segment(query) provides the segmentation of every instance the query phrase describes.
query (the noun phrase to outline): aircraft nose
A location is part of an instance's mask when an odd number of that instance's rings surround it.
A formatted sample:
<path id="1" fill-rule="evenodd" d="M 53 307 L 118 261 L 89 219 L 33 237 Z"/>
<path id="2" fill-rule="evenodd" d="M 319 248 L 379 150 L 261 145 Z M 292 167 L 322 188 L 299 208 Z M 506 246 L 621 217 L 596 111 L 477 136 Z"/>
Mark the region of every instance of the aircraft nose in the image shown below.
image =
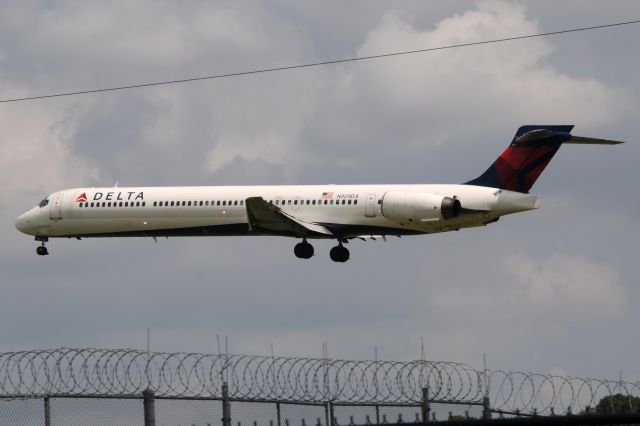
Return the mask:
<path id="1" fill-rule="evenodd" d="M 27 234 L 29 234 L 30 229 L 32 228 L 30 216 L 29 212 L 26 212 L 19 216 L 15 223 L 16 228 L 21 232 Z"/>

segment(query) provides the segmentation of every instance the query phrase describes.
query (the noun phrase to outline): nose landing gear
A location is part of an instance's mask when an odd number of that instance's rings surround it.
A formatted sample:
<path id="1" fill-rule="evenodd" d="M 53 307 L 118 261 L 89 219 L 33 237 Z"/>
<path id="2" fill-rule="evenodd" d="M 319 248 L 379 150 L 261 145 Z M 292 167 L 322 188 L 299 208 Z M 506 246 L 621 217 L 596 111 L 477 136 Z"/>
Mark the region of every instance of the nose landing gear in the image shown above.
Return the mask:
<path id="1" fill-rule="evenodd" d="M 294 253 L 296 257 L 304 259 L 308 259 L 312 257 L 314 253 L 314 249 L 312 245 L 307 242 L 304 238 L 302 242 L 297 244 L 294 248 Z"/>
<path id="2" fill-rule="evenodd" d="M 344 263 L 350 258 L 350 254 L 348 249 L 343 246 L 342 242 L 339 242 L 339 245 L 334 247 L 330 250 L 330 258 L 335 262 Z"/>
<path id="3" fill-rule="evenodd" d="M 36 250 L 37 255 L 42 256 L 48 255 L 49 253 L 45 245 L 49 238 L 45 237 L 35 237 L 36 241 L 41 241 L 42 245 L 37 247 Z"/>

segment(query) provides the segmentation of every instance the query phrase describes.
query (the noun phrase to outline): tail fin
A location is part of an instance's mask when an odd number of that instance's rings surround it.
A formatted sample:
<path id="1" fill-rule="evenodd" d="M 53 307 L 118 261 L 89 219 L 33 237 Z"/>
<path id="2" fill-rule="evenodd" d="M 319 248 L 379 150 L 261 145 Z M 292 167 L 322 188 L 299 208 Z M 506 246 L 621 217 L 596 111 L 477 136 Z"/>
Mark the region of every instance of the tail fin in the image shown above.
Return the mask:
<path id="1" fill-rule="evenodd" d="M 570 133 L 574 125 L 526 125 L 519 128 L 510 145 L 500 156 L 481 176 L 465 183 L 471 185 L 484 186 L 526 193 L 528 192 L 563 143 L 584 144 L 618 144 L 623 142 L 575 136 Z"/>

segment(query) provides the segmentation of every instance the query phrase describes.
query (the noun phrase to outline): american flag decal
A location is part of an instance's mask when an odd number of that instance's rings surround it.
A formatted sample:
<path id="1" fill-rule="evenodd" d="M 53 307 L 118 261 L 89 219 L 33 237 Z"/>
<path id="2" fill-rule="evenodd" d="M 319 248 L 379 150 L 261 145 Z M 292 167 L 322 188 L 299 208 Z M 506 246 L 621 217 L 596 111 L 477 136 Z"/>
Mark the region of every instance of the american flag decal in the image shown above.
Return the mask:
<path id="1" fill-rule="evenodd" d="M 323 192 L 322 195 L 321 199 L 324 200 L 328 200 L 333 198 L 334 193 L 332 192 Z"/>

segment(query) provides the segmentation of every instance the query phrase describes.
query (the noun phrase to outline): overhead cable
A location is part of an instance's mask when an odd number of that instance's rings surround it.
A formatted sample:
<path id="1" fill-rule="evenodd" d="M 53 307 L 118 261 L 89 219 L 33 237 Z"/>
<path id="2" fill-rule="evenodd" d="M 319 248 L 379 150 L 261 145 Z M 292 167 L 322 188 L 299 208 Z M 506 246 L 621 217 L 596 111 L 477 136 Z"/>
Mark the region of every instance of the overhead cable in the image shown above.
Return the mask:
<path id="1" fill-rule="evenodd" d="M 243 76 L 289 70 L 307 68 L 351 62 L 361 61 L 437 51 L 458 48 L 475 46 L 512 41 L 571 33 L 609 28 L 640 23 L 640 19 L 623 22 L 541 33 L 464 43 L 428 48 L 348 58 L 336 59 L 310 63 L 275 67 L 228 73 L 178 79 L 165 81 L 134 84 L 113 87 L 72 91 L 16 98 L 2 99 L 0 103 L 5 103 L 50 98 L 116 91 L 147 87 L 194 82 L 199 81 Z"/>

